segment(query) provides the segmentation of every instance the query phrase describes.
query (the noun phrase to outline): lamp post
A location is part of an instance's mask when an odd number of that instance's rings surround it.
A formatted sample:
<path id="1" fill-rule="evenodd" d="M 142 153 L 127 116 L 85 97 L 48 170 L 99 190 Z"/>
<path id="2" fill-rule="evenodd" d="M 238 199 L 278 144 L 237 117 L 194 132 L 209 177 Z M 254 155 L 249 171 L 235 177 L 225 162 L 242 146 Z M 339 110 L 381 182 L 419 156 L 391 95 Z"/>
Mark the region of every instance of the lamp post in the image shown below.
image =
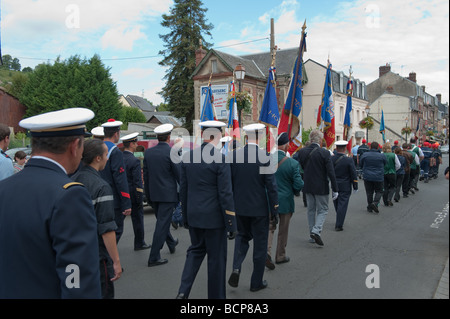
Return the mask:
<path id="1" fill-rule="evenodd" d="M 368 119 L 369 117 L 370 111 L 370 107 L 368 104 L 365 109 L 366 115 Z M 368 137 L 369 132 L 368 134 L 369 130 L 367 126 L 366 128 L 366 135 L 367 143 L 369 143 L 369 135 Z"/>
<path id="2" fill-rule="evenodd" d="M 242 89 L 242 81 L 244 80 L 245 76 L 246 73 L 245 68 L 242 64 L 238 64 L 235 68 L 235 72 L 236 78 L 239 82 L 239 93 L 241 93 Z M 242 112 L 242 108 L 239 108 L 238 111 L 239 122 L 239 126 L 242 127 L 242 121 L 241 117 Z"/>

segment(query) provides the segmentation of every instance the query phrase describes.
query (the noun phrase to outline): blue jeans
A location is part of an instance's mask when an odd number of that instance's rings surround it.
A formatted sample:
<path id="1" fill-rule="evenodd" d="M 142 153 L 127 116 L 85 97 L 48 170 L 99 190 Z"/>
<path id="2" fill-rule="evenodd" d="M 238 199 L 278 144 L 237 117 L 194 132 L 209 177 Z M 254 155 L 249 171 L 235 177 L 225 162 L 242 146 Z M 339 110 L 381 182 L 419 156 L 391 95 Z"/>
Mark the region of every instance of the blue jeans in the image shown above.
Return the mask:
<path id="1" fill-rule="evenodd" d="M 328 209 L 329 195 L 317 195 L 306 193 L 307 202 L 308 204 L 307 208 L 307 212 L 309 228 L 310 233 L 314 233 L 315 234 L 320 235 L 323 228 L 323 225 L 326 219 L 328 213 Z"/>

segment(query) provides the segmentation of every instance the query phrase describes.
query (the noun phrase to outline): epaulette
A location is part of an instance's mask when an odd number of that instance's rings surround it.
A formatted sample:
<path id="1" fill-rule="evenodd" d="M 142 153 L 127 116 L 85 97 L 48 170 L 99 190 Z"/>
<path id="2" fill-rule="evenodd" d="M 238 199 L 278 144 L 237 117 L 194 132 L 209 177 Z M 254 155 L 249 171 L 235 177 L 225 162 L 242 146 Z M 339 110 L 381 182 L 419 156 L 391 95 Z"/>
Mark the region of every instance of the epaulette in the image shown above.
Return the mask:
<path id="1" fill-rule="evenodd" d="M 68 183 L 62 187 L 65 189 L 67 189 L 73 186 L 85 186 L 81 183 L 73 182 L 69 183 Z"/>

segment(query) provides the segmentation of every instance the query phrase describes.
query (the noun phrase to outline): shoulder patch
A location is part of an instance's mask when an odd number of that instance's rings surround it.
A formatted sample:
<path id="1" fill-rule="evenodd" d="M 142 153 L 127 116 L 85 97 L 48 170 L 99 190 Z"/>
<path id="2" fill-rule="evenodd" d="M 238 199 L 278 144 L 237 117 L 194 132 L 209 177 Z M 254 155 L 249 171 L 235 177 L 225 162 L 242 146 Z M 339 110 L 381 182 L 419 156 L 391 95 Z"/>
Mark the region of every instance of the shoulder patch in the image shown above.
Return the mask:
<path id="1" fill-rule="evenodd" d="M 73 186 L 85 186 L 81 183 L 74 182 L 70 183 L 69 183 L 63 186 L 64 189 L 67 189 Z"/>

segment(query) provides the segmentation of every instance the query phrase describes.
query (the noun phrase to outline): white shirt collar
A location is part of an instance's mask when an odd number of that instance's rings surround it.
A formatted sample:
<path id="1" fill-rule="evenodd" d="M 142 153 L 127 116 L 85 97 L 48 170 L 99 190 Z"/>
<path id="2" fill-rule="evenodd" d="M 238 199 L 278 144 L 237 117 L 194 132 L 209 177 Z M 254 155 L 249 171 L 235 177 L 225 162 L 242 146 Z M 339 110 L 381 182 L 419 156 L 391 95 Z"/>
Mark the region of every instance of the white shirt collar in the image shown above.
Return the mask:
<path id="1" fill-rule="evenodd" d="M 61 164 L 50 158 L 42 156 L 34 156 L 31 158 L 36 159 L 40 159 L 49 161 L 55 164 L 63 170 L 66 175 L 67 175 L 67 171 L 66 170 Z"/>

